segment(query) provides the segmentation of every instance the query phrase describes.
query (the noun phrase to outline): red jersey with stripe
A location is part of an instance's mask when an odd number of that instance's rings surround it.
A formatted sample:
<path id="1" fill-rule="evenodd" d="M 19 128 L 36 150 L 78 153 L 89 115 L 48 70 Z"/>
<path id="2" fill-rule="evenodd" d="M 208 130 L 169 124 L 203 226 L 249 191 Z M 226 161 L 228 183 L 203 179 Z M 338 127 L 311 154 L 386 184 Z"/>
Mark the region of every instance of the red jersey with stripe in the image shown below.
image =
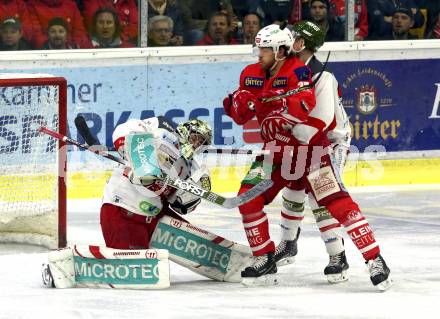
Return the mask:
<path id="1" fill-rule="evenodd" d="M 310 85 L 312 80 L 312 75 L 310 70 L 302 61 L 295 57 L 288 57 L 278 72 L 274 76 L 267 78 L 266 71 L 262 68 L 260 63 L 248 65 L 242 72 L 240 78 L 240 89 L 249 91 L 257 96 L 266 91 L 277 91 L 277 94 L 283 94 L 290 90 L 293 90 L 306 85 Z M 313 87 L 286 98 L 288 114 L 303 122 L 307 117 L 309 112 L 314 108 L 316 102 Z M 268 114 L 273 110 L 270 103 L 262 103 L 261 108 L 268 108 L 262 112 L 257 112 L 257 118 L 260 124 L 263 119 L 261 115 Z M 302 100 L 303 105 L 300 104 Z"/>

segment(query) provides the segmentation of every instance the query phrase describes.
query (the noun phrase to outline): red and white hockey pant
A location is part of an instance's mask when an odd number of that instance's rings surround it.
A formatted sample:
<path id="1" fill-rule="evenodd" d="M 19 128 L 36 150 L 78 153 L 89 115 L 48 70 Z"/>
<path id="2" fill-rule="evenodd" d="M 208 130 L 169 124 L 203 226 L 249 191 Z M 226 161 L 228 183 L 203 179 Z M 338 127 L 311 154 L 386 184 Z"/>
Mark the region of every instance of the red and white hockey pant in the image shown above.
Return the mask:
<path id="1" fill-rule="evenodd" d="M 358 206 L 353 200 L 345 188 L 339 175 L 333 165 L 332 157 L 326 153 L 321 159 L 319 167 L 309 172 L 307 176 L 307 189 L 315 198 L 319 206 L 324 206 L 337 221 L 344 226 L 351 239 L 366 260 L 374 259 L 380 251 L 372 230 L 368 222 L 362 214 Z"/>

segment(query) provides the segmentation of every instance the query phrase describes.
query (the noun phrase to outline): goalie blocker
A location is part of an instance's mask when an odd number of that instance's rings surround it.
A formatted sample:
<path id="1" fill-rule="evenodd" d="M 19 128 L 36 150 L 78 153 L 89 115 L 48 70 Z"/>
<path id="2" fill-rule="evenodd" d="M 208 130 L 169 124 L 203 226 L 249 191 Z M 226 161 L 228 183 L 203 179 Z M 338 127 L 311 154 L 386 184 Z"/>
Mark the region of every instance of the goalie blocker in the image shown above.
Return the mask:
<path id="1" fill-rule="evenodd" d="M 42 274 L 43 284 L 49 287 L 64 288 L 84 287 L 93 288 L 150 289 L 162 289 L 170 286 L 169 273 L 169 259 L 199 274 L 218 281 L 241 282 L 241 271 L 249 264 L 251 253 L 248 247 L 233 242 L 192 225 L 184 221 L 165 216 L 160 219 L 151 239 L 150 247 L 155 249 L 139 250 L 125 250 L 94 246 L 82 246 L 76 245 L 64 249 L 53 251 L 48 254 L 48 264 L 43 265 Z"/>

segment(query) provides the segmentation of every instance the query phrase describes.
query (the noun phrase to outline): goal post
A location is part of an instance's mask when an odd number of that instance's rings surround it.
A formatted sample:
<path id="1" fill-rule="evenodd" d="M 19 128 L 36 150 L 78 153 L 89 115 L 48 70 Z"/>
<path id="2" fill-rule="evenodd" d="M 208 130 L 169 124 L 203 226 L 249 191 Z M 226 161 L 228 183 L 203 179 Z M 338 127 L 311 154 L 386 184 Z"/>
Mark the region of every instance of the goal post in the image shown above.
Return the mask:
<path id="1" fill-rule="evenodd" d="M 38 128 L 43 125 L 66 136 L 67 124 L 66 108 L 67 102 L 67 84 L 65 78 L 44 74 L 0 74 L 0 243 L 24 243 L 45 246 L 49 248 L 58 248 L 66 246 L 66 146 L 61 142 L 38 132 Z"/>

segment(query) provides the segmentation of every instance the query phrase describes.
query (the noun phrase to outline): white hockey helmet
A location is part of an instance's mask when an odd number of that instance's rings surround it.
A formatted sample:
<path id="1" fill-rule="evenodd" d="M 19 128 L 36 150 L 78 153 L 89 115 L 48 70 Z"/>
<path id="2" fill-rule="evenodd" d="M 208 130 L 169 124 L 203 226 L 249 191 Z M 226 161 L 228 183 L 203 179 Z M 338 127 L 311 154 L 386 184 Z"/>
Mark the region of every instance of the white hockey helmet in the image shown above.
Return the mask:
<path id="1" fill-rule="evenodd" d="M 255 43 L 258 48 L 266 48 L 268 47 L 273 49 L 275 56 L 276 56 L 281 46 L 285 46 L 287 50 L 287 54 L 289 54 L 292 48 L 293 42 L 294 44 L 294 39 L 291 32 L 286 28 L 280 28 L 280 26 L 276 24 L 272 24 L 265 27 L 258 32 L 255 39 Z"/>

